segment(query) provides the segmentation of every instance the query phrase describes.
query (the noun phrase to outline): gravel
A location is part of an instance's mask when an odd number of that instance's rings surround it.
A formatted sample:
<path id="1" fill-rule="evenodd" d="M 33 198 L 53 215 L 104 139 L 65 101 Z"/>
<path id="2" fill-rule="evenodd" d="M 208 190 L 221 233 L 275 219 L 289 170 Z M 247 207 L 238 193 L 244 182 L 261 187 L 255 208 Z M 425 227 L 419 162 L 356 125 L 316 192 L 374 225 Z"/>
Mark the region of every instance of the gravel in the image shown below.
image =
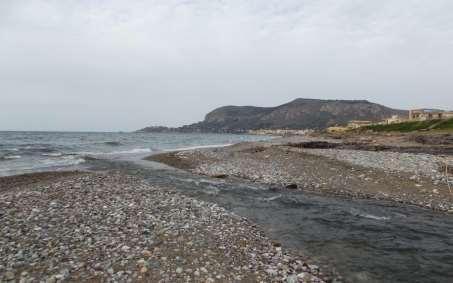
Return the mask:
<path id="1" fill-rule="evenodd" d="M 106 174 L 82 174 L 60 178 L 56 181 L 44 182 L 11 188 L 0 193 L 0 282 L 53 282 L 76 281 L 111 282 L 323 282 L 319 269 L 284 251 L 280 246 L 269 239 L 252 223 L 213 204 L 184 196 L 176 192 L 150 186 L 142 181 L 128 176 L 110 173 Z"/>
<path id="2" fill-rule="evenodd" d="M 451 162 L 451 157 L 436 156 L 427 154 L 417 154 L 380 151 L 349 150 L 341 149 L 309 149 L 289 146 L 284 141 L 279 144 L 254 143 L 242 144 L 227 148 L 195 150 L 173 153 L 172 165 L 178 164 L 177 158 L 184 161 L 185 167 L 195 173 L 214 177 L 223 176 L 238 177 L 261 183 L 269 184 L 271 189 L 295 189 L 324 194 L 332 194 L 346 197 L 379 199 L 411 204 L 431 209 L 453 213 L 453 195 L 448 189 L 445 176 L 441 170 L 441 165 L 445 162 Z M 165 161 L 164 157 L 159 158 Z"/>
<path id="3" fill-rule="evenodd" d="M 411 178 L 416 179 L 423 177 L 431 178 L 435 182 L 446 182 L 444 174 L 439 169 L 440 165 L 446 163 L 453 164 L 453 159 L 450 157 L 445 157 L 426 154 L 418 154 L 391 152 L 379 152 L 356 150 L 330 149 L 297 149 L 298 151 L 343 161 L 356 165 L 384 170 L 387 172 L 403 172 L 412 174 Z"/>

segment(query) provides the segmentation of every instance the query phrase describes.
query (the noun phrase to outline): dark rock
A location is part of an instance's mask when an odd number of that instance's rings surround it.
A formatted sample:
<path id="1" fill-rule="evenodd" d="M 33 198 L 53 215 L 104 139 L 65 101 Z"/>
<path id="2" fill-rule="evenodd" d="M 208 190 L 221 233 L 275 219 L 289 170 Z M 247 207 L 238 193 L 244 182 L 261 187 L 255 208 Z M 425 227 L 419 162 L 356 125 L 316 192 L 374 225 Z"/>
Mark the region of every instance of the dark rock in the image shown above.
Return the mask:
<path id="1" fill-rule="evenodd" d="M 228 175 L 224 174 L 217 174 L 219 175 L 215 175 L 212 177 L 220 179 L 224 179 L 228 178 Z"/>
<path id="2" fill-rule="evenodd" d="M 289 143 L 288 146 L 299 148 L 318 149 L 326 149 L 335 148 L 339 146 L 341 144 L 327 142 L 323 141 L 308 141 L 310 142 L 293 143 Z"/>
<path id="3" fill-rule="evenodd" d="M 296 184 L 289 184 L 285 186 L 287 187 L 285 188 L 290 189 L 298 189 L 298 185 Z"/>

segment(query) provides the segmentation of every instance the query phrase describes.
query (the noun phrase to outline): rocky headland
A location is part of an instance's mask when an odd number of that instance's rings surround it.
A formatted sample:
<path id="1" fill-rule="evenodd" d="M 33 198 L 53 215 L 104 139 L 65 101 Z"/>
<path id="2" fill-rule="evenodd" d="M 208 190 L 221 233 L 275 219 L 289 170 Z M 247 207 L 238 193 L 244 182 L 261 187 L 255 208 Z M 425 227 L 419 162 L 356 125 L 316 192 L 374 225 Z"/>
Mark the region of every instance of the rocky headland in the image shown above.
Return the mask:
<path id="1" fill-rule="evenodd" d="M 365 120 L 377 122 L 395 115 L 408 116 L 408 111 L 394 109 L 364 100 L 325 100 L 300 98 L 288 103 L 274 107 L 238 106 L 226 106 L 215 109 L 206 115 L 204 120 L 200 122 L 176 128 L 160 127 L 162 126 L 142 128 L 139 132 L 186 132 L 233 133 L 245 133 L 252 130 L 267 129 L 322 129 L 336 125 L 344 125 L 353 120 Z"/>

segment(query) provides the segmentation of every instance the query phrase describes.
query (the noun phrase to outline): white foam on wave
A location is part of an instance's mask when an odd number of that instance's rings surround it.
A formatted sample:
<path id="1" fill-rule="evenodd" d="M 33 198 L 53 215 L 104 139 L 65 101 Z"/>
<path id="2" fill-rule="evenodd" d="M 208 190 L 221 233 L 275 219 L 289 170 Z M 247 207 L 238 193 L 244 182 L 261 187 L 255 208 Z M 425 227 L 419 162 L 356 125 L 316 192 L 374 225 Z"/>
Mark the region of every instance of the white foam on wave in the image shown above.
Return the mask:
<path id="1" fill-rule="evenodd" d="M 9 160 L 19 159 L 22 158 L 20 155 L 6 155 L 8 156 L 3 156 L 2 159 Z"/>
<path id="2" fill-rule="evenodd" d="M 38 145 L 28 145 L 30 146 L 26 146 L 22 149 L 29 150 L 46 150 L 50 148 L 44 146 Z"/>
<path id="3" fill-rule="evenodd" d="M 370 214 L 359 214 L 358 216 L 365 218 L 376 220 L 390 220 L 390 217 L 380 216 L 378 216 Z"/>
<path id="4" fill-rule="evenodd" d="M 75 156 L 65 156 L 65 157 L 58 159 L 46 159 L 41 161 L 39 165 L 35 166 L 35 168 L 44 167 L 51 167 L 68 166 L 77 165 L 82 163 L 85 162 L 85 159 Z"/>
<path id="5" fill-rule="evenodd" d="M 104 152 L 76 152 L 72 154 L 76 154 L 79 155 L 98 156 L 119 155 L 131 154 L 148 153 L 152 152 L 152 150 L 148 148 L 136 148 L 136 149 L 120 151 Z"/>
<path id="6" fill-rule="evenodd" d="M 76 166 L 85 162 L 86 160 L 80 157 L 74 156 L 64 156 L 63 158 L 55 159 L 56 158 L 40 160 L 38 163 L 31 165 L 29 163 L 7 168 L 0 168 L 0 176 L 5 176 L 26 173 L 38 172 L 42 171 L 53 170 L 57 170 L 62 169 L 73 166 Z"/>
<path id="7" fill-rule="evenodd" d="M 225 147 L 233 145 L 234 144 L 228 143 L 230 144 L 225 144 L 207 145 L 203 145 L 193 146 L 177 148 L 172 149 L 168 149 L 164 150 L 165 152 L 178 151 L 194 150 L 197 149 L 212 148 L 221 147 Z"/>
<path id="8" fill-rule="evenodd" d="M 282 198 L 282 195 L 277 195 L 279 196 L 275 196 L 267 198 L 263 198 L 260 200 L 267 202 L 273 201 L 278 199 Z"/>
<path id="9" fill-rule="evenodd" d="M 41 156 L 54 157 L 60 157 L 64 154 L 60 153 L 44 153 L 40 155 L 43 155 Z"/>
<path id="10" fill-rule="evenodd" d="M 379 221 L 385 220 L 389 220 L 392 218 L 385 216 L 379 216 L 371 214 L 361 211 L 357 209 L 351 209 L 350 212 L 352 214 L 359 217 L 375 220 L 381 220 Z"/>

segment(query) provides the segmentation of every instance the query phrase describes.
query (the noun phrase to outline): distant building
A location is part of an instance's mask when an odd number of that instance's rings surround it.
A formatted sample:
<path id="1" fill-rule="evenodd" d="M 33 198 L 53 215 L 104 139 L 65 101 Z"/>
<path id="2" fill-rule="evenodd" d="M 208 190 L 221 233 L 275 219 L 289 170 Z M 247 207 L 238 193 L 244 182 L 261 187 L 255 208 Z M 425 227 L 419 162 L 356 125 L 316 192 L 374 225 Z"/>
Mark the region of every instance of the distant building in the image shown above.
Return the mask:
<path id="1" fill-rule="evenodd" d="M 407 118 L 402 117 L 397 115 L 393 115 L 392 117 L 387 119 L 380 123 L 379 124 L 387 125 L 401 123 L 407 121 Z"/>
<path id="2" fill-rule="evenodd" d="M 409 120 L 416 121 L 423 121 L 441 119 L 446 119 L 453 118 L 453 111 L 447 111 L 435 109 L 417 109 L 413 110 L 409 110 Z"/>
<path id="3" fill-rule="evenodd" d="M 347 127 L 351 129 L 356 129 L 362 127 L 373 125 L 373 122 L 371 121 L 353 120 L 348 123 Z"/>

